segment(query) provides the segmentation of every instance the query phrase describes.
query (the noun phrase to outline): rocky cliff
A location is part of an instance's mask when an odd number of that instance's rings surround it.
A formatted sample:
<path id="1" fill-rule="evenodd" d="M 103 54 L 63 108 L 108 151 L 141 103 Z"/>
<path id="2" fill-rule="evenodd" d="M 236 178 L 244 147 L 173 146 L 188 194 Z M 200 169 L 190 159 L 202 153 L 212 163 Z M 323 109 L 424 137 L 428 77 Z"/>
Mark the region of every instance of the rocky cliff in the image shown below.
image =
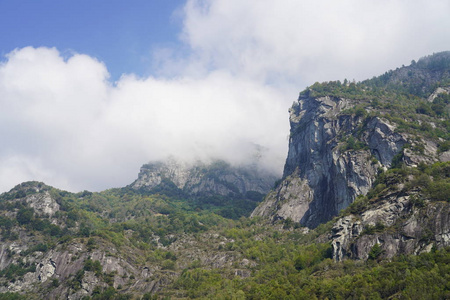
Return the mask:
<path id="1" fill-rule="evenodd" d="M 264 202 L 253 212 L 253 216 L 259 215 L 285 219 L 289 218 L 306 226 L 313 227 L 330 219 L 353 202 L 357 195 L 366 194 L 372 186 L 379 168 L 389 168 L 394 157 L 408 141 L 407 135 L 395 132 L 395 126 L 382 118 L 378 117 L 367 118 L 363 115 L 354 115 L 343 113 L 347 109 L 354 106 L 356 102 L 343 98 L 326 96 L 317 98 L 302 95 L 290 110 L 291 134 L 289 142 L 289 150 L 284 172 L 284 180 L 266 198 Z M 348 145 L 349 139 L 353 141 L 354 145 Z"/>
<path id="2" fill-rule="evenodd" d="M 446 141 L 448 129 L 444 123 L 448 115 L 448 90 L 450 53 L 445 53 L 425 58 L 416 63 L 362 83 L 334 82 L 315 84 L 304 91 L 290 109 L 290 126 L 289 150 L 284 169 L 283 179 L 277 186 L 253 212 L 251 216 L 264 216 L 273 220 L 282 219 L 290 219 L 305 226 L 314 227 L 329 220 L 353 202 L 358 195 L 366 195 L 372 187 L 379 172 L 391 168 L 393 164 L 401 163 L 410 166 L 448 160 L 448 153 L 437 148 Z M 437 95 L 447 95 L 440 100 L 436 100 Z"/>

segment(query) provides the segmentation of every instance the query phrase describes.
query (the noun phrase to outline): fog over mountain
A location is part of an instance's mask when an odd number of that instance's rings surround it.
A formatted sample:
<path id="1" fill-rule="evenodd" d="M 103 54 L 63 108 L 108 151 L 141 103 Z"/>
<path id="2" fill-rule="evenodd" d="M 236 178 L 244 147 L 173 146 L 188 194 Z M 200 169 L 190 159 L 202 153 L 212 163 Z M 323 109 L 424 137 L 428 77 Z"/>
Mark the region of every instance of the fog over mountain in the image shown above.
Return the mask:
<path id="1" fill-rule="evenodd" d="M 257 156 L 262 165 L 281 174 L 287 151 L 288 122 L 287 110 L 299 91 L 317 81 L 350 79 L 361 80 L 434 52 L 450 49 L 450 3 L 446 1 L 400 1 L 364 2 L 354 0 L 341 2 L 325 1 L 319 3 L 307 1 L 239 1 L 229 0 L 207 1 L 188 1 L 178 14 L 182 21 L 178 46 L 159 48 L 150 54 L 154 64 L 153 76 L 142 77 L 129 73 L 112 83 L 107 66 L 96 58 L 80 53 L 36 45 L 15 50 L 3 56 L 0 66 L 0 140 L 0 190 L 5 191 L 24 180 L 39 180 L 70 191 L 105 189 L 129 184 L 135 179 L 141 164 L 173 155 L 185 159 L 223 158 L 239 165 Z"/>

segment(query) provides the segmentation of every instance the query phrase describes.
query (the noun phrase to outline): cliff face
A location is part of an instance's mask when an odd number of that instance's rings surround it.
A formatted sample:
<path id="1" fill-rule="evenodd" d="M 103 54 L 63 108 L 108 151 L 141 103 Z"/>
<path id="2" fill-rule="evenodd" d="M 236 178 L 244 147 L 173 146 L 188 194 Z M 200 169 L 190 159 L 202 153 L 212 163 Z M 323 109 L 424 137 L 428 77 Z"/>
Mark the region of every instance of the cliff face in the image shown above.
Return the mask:
<path id="1" fill-rule="evenodd" d="M 214 161 L 210 163 L 205 163 L 198 161 L 192 164 L 182 162 L 172 158 L 162 162 L 155 162 L 143 165 L 136 181 L 130 185 L 134 190 L 145 190 L 150 191 L 165 183 L 170 182 L 187 195 L 192 196 L 211 196 L 215 195 L 226 196 L 235 196 L 244 195 L 249 192 L 255 192 L 262 195 L 267 193 L 273 186 L 276 179 L 275 175 L 260 169 L 255 165 L 251 165 L 238 167 L 234 167 L 223 161 Z"/>
<path id="2" fill-rule="evenodd" d="M 379 168 L 389 168 L 393 157 L 402 150 L 408 139 L 406 135 L 395 132 L 395 126 L 379 117 L 368 118 L 361 116 L 342 113 L 345 109 L 353 107 L 355 103 L 348 99 L 335 97 L 327 97 L 314 98 L 303 94 L 290 110 L 291 135 L 289 142 L 289 150 L 284 171 L 284 180 L 268 195 L 263 203 L 253 212 L 253 216 L 259 215 L 285 219 L 290 218 L 294 221 L 309 227 L 314 227 L 321 223 L 329 220 L 341 210 L 351 204 L 358 195 L 365 195 L 372 186 Z M 348 143 L 358 143 L 353 146 Z"/>
<path id="3" fill-rule="evenodd" d="M 428 164 L 438 161 L 447 161 L 449 157 L 447 146 L 437 149 L 446 143 L 448 128 L 445 124 L 449 114 L 449 106 L 450 52 L 444 52 L 420 60 L 410 66 L 387 72 L 383 75 L 357 84 L 334 82 L 315 84 L 301 93 L 299 98 L 290 109 L 290 128 L 289 150 L 284 169 L 283 180 L 277 186 L 253 212 L 251 216 L 264 216 L 273 220 L 288 219 L 309 227 L 315 227 L 321 223 L 328 221 L 353 202 L 358 195 L 366 195 L 372 187 L 380 170 L 387 170 L 394 164 L 402 163 L 406 166 L 416 166 L 422 163 Z"/>

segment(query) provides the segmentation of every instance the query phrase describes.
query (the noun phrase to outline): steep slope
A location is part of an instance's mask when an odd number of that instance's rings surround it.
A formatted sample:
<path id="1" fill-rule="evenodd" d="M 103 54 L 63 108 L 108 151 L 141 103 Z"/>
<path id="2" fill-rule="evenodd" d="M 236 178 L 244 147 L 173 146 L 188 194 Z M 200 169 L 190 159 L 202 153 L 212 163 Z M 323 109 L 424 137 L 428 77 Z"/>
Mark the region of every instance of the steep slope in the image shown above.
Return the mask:
<path id="1" fill-rule="evenodd" d="M 166 289 L 176 281 L 182 270 L 194 264 L 203 268 L 223 269 L 244 276 L 250 274 L 249 268 L 255 265 L 253 261 L 243 260 L 242 254 L 222 247 L 233 240 L 228 236 L 217 232 L 217 228 L 232 226 L 232 220 L 221 217 L 215 213 L 236 219 L 251 211 L 262 198 L 264 192 L 269 190 L 275 180 L 273 176 L 258 169 L 255 165 L 236 168 L 223 161 L 215 161 L 210 164 L 197 163 L 190 165 L 172 160 L 144 165 L 137 180 L 128 187 L 95 193 L 84 191 L 76 194 L 56 189 L 39 182 L 22 183 L 7 193 L 0 195 L 0 298 L 8 293 L 22 293 L 33 299 L 79 299 L 88 297 L 114 299 L 130 299 L 132 295 L 149 297 Z"/>
<path id="2" fill-rule="evenodd" d="M 401 162 L 408 166 L 414 166 L 449 160 L 448 144 L 449 136 L 449 121 L 450 51 L 424 58 L 413 64 L 361 83 L 335 82 L 317 83 L 303 91 L 290 110 L 291 132 L 289 142 L 289 151 L 285 166 L 283 179 L 278 185 L 253 212 L 251 216 L 264 216 L 273 220 L 280 219 L 289 219 L 309 227 L 314 227 L 329 220 L 341 210 L 347 207 L 360 195 L 366 195 L 372 187 L 380 170 L 386 170 Z"/>

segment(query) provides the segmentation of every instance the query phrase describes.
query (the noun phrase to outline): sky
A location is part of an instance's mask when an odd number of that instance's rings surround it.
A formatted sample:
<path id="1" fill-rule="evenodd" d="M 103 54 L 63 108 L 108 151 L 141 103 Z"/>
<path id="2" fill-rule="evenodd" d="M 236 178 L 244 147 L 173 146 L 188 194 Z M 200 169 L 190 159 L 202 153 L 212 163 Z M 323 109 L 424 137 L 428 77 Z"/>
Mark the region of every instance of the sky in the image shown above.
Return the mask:
<path id="1" fill-rule="evenodd" d="M 259 158 L 260 166 L 281 175 L 287 152 L 289 129 L 288 110 L 300 91 L 317 81 L 367 79 L 436 52 L 450 50 L 450 2 L 446 0 L 382 0 L 378 1 L 352 0 L 280 0 L 133 0 L 129 1 L 109 0 L 58 0 L 0 0 L 0 192 L 7 191 L 23 181 L 38 180 L 59 188 L 75 192 L 83 190 L 99 191 L 110 188 L 126 186 L 135 180 L 142 164 L 172 155 L 184 160 L 221 158 L 237 165 Z"/>

